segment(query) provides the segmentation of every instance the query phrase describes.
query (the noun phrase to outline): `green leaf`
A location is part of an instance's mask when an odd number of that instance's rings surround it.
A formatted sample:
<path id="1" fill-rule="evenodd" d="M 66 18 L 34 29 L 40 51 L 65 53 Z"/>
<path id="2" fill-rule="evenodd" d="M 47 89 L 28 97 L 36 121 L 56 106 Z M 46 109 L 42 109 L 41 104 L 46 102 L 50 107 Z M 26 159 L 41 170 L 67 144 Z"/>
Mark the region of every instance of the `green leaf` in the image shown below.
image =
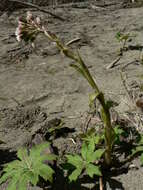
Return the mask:
<path id="1" fill-rule="evenodd" d="M 28 177 L 30 182 L 35 186 L 38 182 L 39 181 L 39 177 L 37 171 L 33 172 L 29 171 L 28 173 L 27 171 L 27 177 Z"/>
<path id="2" fill-rule="evenodd" d="M 95 139 L 93 138 L 92 137 L 89 141 L 88 147 L 88 151 L 93 152 L 94 152 L 95 148 Z"/>
<path id="3" fill-rule="evenodd" d="M 41 165 L 41 166 L 39 170 L 39 174 L 42 178 L 51 182 L 52 182 L 53 178 L 54 170 L 49 166 L 45 164 Z"/>
<path id="4" fill-rule="evenodd" d="M 44 156 L 43 155 L 43 159 L 45 156 L 46 160 L 53 161 L 51 160 L 56 160 L 57 158 L 57 156 L 53 154 L 48 154 Z M 41 155 L 41 157 L 42 157 L 42 156 Z"/>
<path id="5" fill-rule="evenodd" d="M 44 142 L 44 143 L 37 145 L 31 149 L 30 153 L 30 157 L 34 157 L 33 158 L 41 155 L 41 154 L 45 149 L 49 147 L 50 143 L 48 142 Z"/>
<path id="6" fill-rule="evenodd" d="M 143 145 L 143 135 L 141 135 L 141 138 L 139 142 L 140 145 Z"/>
<path id="7" fill-rule="evenodd" d="M 85 142 L 83 143 L 81 151 L 82 156 L 85 161 L 89 163 L 90 162 L 92 161 L 93 156 L 95 147 L 95 143 L 93 138 L 92 138 L 89 143 L 89 144 Z"/>
<path id="8" fill-rule="evenodd" d="M 86 79 L 86 77 L 82 69 L 83 68 L 81 68 L 75 64 L 70 64 L 71 68 L 72 67 L 81 74 L 84 76 L 82 77 L 85 77 Z"/>
<path id="9" fill-rule="evenodd" d="M 45 161 L 50 161 L 58 159 L 57 158 L 57 156 L 53 154 L 45 154 L 38 157 L 38 158 L 33 160 L 34 164 L 33 162 L 33 167 L 35 167 L 39 164 L 38 163 L 40 164 L 44 162 Z"/>
<path id="10" fill-rule="evenodd" d="M 21 176 L 19 180 L 18 186 L 18 190 L 27 190 L 27 187 L 29 180 L 28 176 L 25 174 Z"/>
<path id="11" fill-rule="evenodd" d="M 10 170 L 18 169 L 21 165 L 21 161 L 17 160 L 15 160 L 5 165 L 4 171 L 7 172 L 12 171 Z"/>
<path id="12" fill-rule="evenodd" d="M 55 125 L 51 127 L 48 129 L 48 133 L 52 133 L 60 130 L 63 128 L 64 128 L 64 122 L 63 121 L 59 121 L 61 122 L 57 125 Z"/>
<path id="13" fill-rule="evenodd" d="M 132 156 L 139 152 L 143 152 L 143 146 L 140 146 L 136 147 L 136 148 L 132 150 Z"/>
<path id="14" fill-rule="evenodd" d="M 89 94 L 89 105 L 91 106 L 92 105 L 99 94 L 100 93 L 93 92 L 95 93 Z"/>
<path id="15" fill-rule="evenodd" d="M 91 161 L 92 162 L 93 162 L 100 159 L 103 154 L 105 151 L 105 149 L 99 149 L 95 151 L 92 156 Z"/>
<path id="16" fill-rule="evenodd" d="M 80 175 L 82 171 L 82 167 L 79 167 L 73 171 L 69 177 L 70 182 L 74 181 L 78 180 L 77 179 Z"/>
<path id="17" fill-rule="evenodd" d="M 75 167 L 80 166 L 84 163 L 83 162 L 82 158 L 78 155 L 66 155 L 67 159 L 68 159 L 68 163 L 69 163 L 75 166 Z"/>
<path id="18" fill-rule="evenodd" d="M 115 134 L 118 135 L 122 135 L 125 131 L 124 130 L 119 127 L 121 126 L 116 126 L 114 129 Z"/>
<path id="19" fill-rule="evenodd" d="M 21 160 L 26 159 L 28 157 L 28 153 L 26 148 L 20 148 L 17 153 L 17 157 Z"/>
<path id="20" fill-rule="evenodd" d="M 7 180 L 7 179 L 12 177 L 15 171 L 11 171 L 7 173 L 4 173 L 0 179 L 0 184 L 1 184 Z"/>
<path id="21" fill-rule="evenodd" d="M 101 139 L 101 136 L 97 135 L 94 137 L 94 140 L 95 144 L 98 144 Z"/>
<path id="22" fill-rule="evenodd" d="M 117 32 L 115 37 L 116 37 L 117 40 L 120 41 L 121 33 L 119 32 Z"/>
<path id="23" fill-rule="evenodd" d="M 17 178 L 13 178 L 9 183 L 6 190 L 16 190 L 17 189 L 17 185 L 18 179 Z"/>
<path id="24" fill-rule="evenodd" d="M 96 132 L 94 128 L 91 128 L 91 129 L 86 132 L 87 133 L 81 134 L 80 133 L 80 138 L 84 141 L 88 143 L 90 143 L 91 139 L 95 140 L 94 141 L 95 146 L 97 144 L 98 144 L 101 139 L 101 136 L 96 134 Z"/>
<path id="25" fill-rule="evenodd" d="M 86 167 L 86 171 L 88 175 L 89 175 L 92 179 L 94 175 L 101 176 L 102 175 L 99 167 L 92 164 L 88 164 Z"/>
<path id="26" fill-rule="evenodd" d="M 88 143 L 84 142 L 83 142 L 81 150 L 81 154 L 84 160 L 87 160 L 88 147 Z"/>
<path id="27" fill-rule="evenodd" d="M 143 166 L 143 154 L 141 154 L 140 161 L 141 159 L 141 163 Z"/>
<path id="28" fill-rule="evenodd" d="M 34 185 L 35 185 L 38 183 L 39 177 L 40 176 L 44 178 L 46 180 L 50 180 L 48 181 L 52 182 L 52 176 L 54 172 L 54 170 L 43 162 L 46 160 L 55 160 L 56 158 L 57 157 L 53 154 L 51 154 L 41 153 L 50 145 L 47 142 L 39 145 L 38 145 L 31 149 L 29 156 L 26 148 L 22 148 L 18 150 L 17 155 L 18 156 L 20 160 L 16 160 L 6 164 L 3 171 L 5 172 L 1 178 L 0 179 L 0 183 L 2 183 L 6 181 L 8 178 L 10 181 L 10 182 L 8 186 L 8 190 L 16 190 L 16 186 L 18 190 L 26 190 L 27 183 L 30 182 Z"/>

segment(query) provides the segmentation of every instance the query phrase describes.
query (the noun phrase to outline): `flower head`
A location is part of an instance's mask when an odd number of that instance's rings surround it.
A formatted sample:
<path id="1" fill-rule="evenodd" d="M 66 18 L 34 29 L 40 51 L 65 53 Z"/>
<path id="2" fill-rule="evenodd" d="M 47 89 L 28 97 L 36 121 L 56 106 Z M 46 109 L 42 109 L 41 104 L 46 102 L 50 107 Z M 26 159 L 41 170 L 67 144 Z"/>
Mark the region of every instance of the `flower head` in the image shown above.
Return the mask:
<path id="1" fill-rule="evenodd" d="M 19 42 L 23 40 L 27 42 L 29 41 L 32 42 L 34 41 L 37 35 L 38 35 L 42 28 L 41 21 L 39 17 L 35 17 L 37 18 L 35 20 L 31 12 L 29 11 L 28 10 L 26 18 L 24 18 L 20 17 L 18 21 L 18 27 L 16 29 L 15 33 L 17 41 L 19 41 Z"/>

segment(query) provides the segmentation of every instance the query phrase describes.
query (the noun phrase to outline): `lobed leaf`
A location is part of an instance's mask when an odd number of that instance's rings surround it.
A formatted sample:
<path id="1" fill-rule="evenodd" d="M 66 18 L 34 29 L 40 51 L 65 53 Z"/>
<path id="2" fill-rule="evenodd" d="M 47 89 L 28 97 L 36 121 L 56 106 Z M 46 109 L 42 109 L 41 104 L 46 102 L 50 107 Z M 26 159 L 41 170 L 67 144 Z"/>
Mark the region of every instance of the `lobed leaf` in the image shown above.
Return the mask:
<path id="1" fill-rule="evenodd" d="M 6 190 L 17 190 L 17 185 L 18 179 L 14 178 L 15 179 L 12 179 L 10 183 L 8 185 Z"/>
<path id="2" fill-rule="evenodd" d="M 82 158 L 85 160 L 87 160 L 88 147 L 88 143 L 84 142 L 82 145 L 81 152 Z"/>
<path id="3" fill-rule="evenodd" d="M 66 156 L 68 160 L 68 164 L 69 163 L 75 166 L 76 168 L 78 166 L 79 167 L 83 165 L 83 161 L 82 158 L 78 155 L 66 155 Z"/>
<path id="4" fill-rule="evenodd" d="M 99 149 L 95 151 L 92 156 L 93 161 L 90 162 L 92 162 L 100 159 L 103 154 L 105 151 L 105 149 Z"/>
<path id="5" fill-rule="evenodd" d="M 23 174 L 19 180 L 18 185 L 18 190 L 27 190 L 27 186 L 29 181 L 29 177 L 25 174 L 24 175 Z"/>
<path id="6" fill-rule="evenodd" d="M 12 177 L 15 172 L 16 171 L 11 170 L 13 171 L 9 171 L 8 173 L 4 173 L 0 179 L 0 184 L 1 184 L 7 180 L 8 179 Z"/>
<path id="7" fill-rule="evenodd" d="M 69 177 L 70 182 L 74 181 L 78 180 L 77 179 L 80 175 L 82 171 L 82 167 L 79 167 L 73 171 Z"/>
<path id="8" fill-rule="evenodd" d="M 44 143 L 37 145 L 30 150 L 30 156 L 29 154 L 30 157 L 35 159 L 35 157 L 41 156 L 41 154 L 45 149 L 49 147 L 50 143 L 48 142 L 44 142 Z"/>
<path id="9" fill-rule="evenodd" d="M 34 185 L 36 185 L 37 184 L 39 180 L 39 176 L 37 171 L 32 171 L 34 172 L 28 171 L 26 174 L 28 181 L 29 181 Z"/>
<path id="10" fill-rule="evenodd" d="M 17 152 L 17 157 L 21 160 L 26 159 L 28 156 L 27 148 L 20 148 Z"/>
<path id="11" fill-rule="evenodd" d="M 92 179 L 94 175 L 101 176 L 102 175 L 99 167 L 92 164 L 88 164 L 86 167 L 86 171 L 88 175 L 89 175 Z"/>
<path id="12" fill-rule="evenodd" d="M 17 169 L 21 166 L 21 161 L 17 160 L 15 160 L 11 162 L 7 164 L 6 164 L 3 171 L 8 172 L 12 170 Z"/>
<path id="13" fill-rule="evenodd" d="M 39 169 L 39 174 L 42 178 L 51 182 L 52 182 L 53 178 L 54 170 L 49 166 L 45 164 L 42 164 L 40 168 Z"/>

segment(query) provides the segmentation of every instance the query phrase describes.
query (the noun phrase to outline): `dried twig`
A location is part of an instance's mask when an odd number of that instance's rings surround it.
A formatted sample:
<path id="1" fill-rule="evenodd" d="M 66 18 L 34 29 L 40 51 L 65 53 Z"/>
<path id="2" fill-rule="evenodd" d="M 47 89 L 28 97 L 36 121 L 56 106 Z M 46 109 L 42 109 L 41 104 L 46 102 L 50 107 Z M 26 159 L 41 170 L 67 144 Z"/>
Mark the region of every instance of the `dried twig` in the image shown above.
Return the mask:
<path id="1" fill-rule="evenodd" d="M 66 46 L 68 46 L 81 40 L 81 38 L 76 38 L 74 39 L 73 39 L 66 43 Z"/>
<path id="2" fill-rule="evenodd" d="M 118 57 L 106 67 L 106 69 L 110 69 L 114 67 L 117 62 L 121 59 L 121 56 Z"/>
<path id="3" fill-rule="evenodd" d="M 9 0 L 7 1 L 12 2 L 19 3 L 26 6 L 35 8 L 42 12 L 49 14 L 54 17 L 60 20 L 65 21 L 65 19 L 53 13 L 51 13 L 51 12 L 44 9 L 39 6 L 32 3 L 25 2 L 18 0 Z"/>
<path id="4" fill-rule="evenodd" d="M 101 176 L 99 179 L 100 190 L 103 190 L 103 181 Z"/>
<path id="5" fill-rule="evenodd" d="M 139 65 L 139 60 L 134 60 L 132 61 L 127 63 L 122 67 L 122 71 L 127 67 L 132 64 L 137 64 L 138 63 Z"/>

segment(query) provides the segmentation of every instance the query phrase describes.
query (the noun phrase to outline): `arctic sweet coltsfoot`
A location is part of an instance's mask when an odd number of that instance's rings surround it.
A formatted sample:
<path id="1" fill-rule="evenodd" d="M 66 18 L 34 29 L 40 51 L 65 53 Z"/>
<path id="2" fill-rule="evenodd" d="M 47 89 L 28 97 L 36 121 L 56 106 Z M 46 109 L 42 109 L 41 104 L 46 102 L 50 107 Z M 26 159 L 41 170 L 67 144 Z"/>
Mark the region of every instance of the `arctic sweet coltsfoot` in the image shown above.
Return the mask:
<path id="1" fill-rule="evenodd" d="M 51 42 L 55 43 L 58 49 L 67 57 L 68 57 L 74 61 L 76 62 L 69 65 L 72 67 L 80 73 L 87 81 L 92 88 L 94 92 L 92 97 L 94 97 L 95 98 L 91 100 L 93 101 L 98 100 L 101 106 L 100 113 L 104 124 L 105 132 L 105 161 L 107 165 L 110 165 L 112 161 L 112 157 L 111 155 L 112 151 L 112 147 L 114 143 L 115 137 L 115 133 L 113 128 L 111 124 L 110 109 L 110 105 L 109 107 L 108 101 L 105 100 L 104 95 L 99 89 L 97 85 L 88 68 L 81 57 L 78 51 L 75 52 L 71 50 L 68 46 L 64 45 L 58 37 L 53 33 L 48 30 L 43 26 L 39 17 L 35 17 L 34 19 L 33 15 L 29 12 L 28 11 L 26 18 L 20 18 L 18 23 L 18 27 L 16 30 L 16 37 L 18 41 L 24 40 L 26 42 L 34 42 L 38 34 L 42 34 L 46 36 Z"/>

